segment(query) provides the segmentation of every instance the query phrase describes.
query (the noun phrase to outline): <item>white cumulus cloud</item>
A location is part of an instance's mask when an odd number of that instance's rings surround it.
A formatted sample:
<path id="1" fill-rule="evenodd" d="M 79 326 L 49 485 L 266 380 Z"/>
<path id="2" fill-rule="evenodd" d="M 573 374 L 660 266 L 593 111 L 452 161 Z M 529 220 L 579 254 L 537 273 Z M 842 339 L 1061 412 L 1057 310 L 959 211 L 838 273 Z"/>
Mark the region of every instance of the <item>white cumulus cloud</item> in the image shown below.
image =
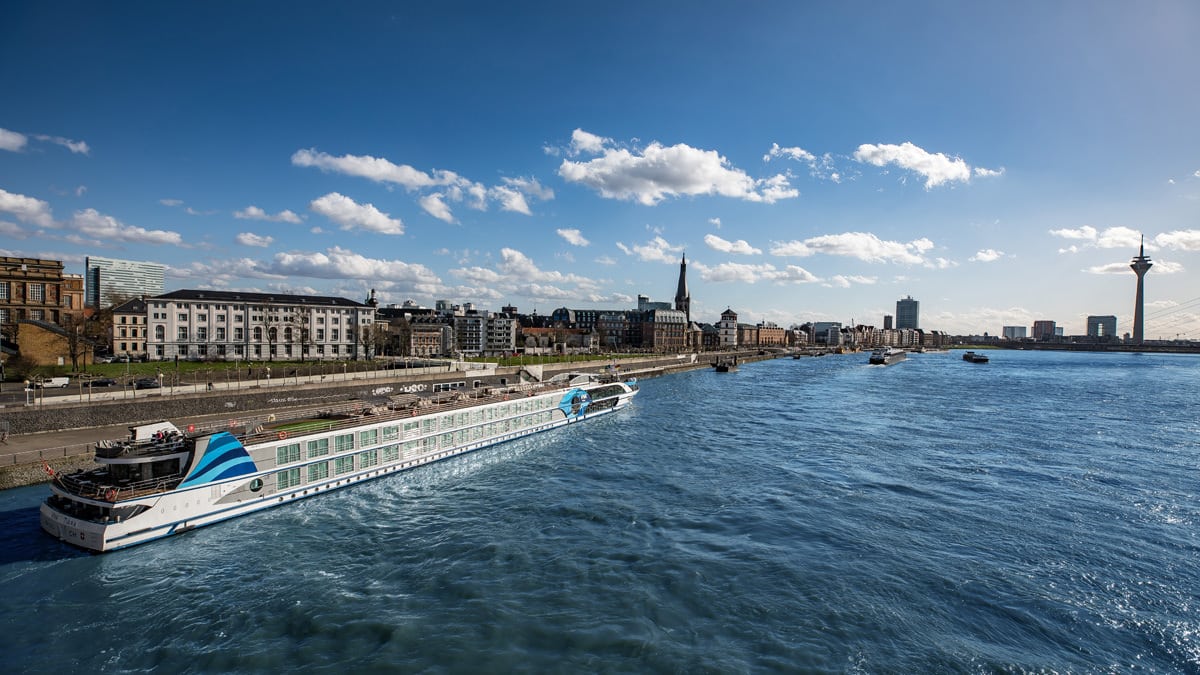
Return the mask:
<path id="1" fill-rule="evenodd" d="M 606 138 L 597 143 L 593 142 L 579 148 L 600 156 L 588 161 L 563 160 L 558 174 L 568 181 L 582 184 L 595 190 L 605 198 L 634 201 L 646 205 L 654 205 L 670 197 L 708 195 L 724 196 L 754 202 L 774 203 L 779 200 L 798 196 L 799 192 L 789 186 L 787 176 L 780 175 L 758 180 L 731 166 L 728 160 L 712 150 L 697 149 L 682 143 L 668 147 L 654 141 L 638 152 L 609 145 Z M 576 136 L 588 133 L 577 130 Z M 589 139 L 600 139 L 589 134 Z"/>
<path id="2" fill-rule="evenodd" d="M 868 262 L 887 262 L 911 264 L 922 264 L 928 262 L 923 255 L 935 245 L 928 238 L 922 238 L 906 243 L 882 240 L 872 233 L 856 232 L 838 234 L 823 235 L 800 241 L 780 242 L 771 247 L 770 254 L 777 256 L 807 257 L 818 253 L 856 258 Z"/>
<path id="3" fill-rule="evenodd" d="M 591 243 L 584 237 L 579 229 L 557 229 L 556 232 L 559 236 L 572 245 L 583 247 L 587 246 Z"/>
<path id="4" fill-rule="evenodd" d="M 268 247 L 274 241 L 273 237 L 267 236 L 261 236 L 253 233 L 246 232 L 237 234 L 235 241 L 239 244 L 244 246 L 261 247 Z"/>
<path id="5" fill-rule="evenodd" d="M 880 167 L 892 164 L 916 173 L 924 177 L 926 190 L 950 182 L 969 182 L 971 175 L 971 167 L 960 158 L 952 158 L 940 153 L 931 153 L 907 141 L 899 145 L 891 144 L 861 144 L 852 156 L 858 161 Z"/>
<path id="6" fill-rule="evenodd" d="M 777 143 L 773 143 L 771 149 L 763 157 L 764 162 L 770 161 L 773 158 L 786 157 L 794 160 L 808 162 L 815 162 L 817 158 L 810 152 L 799 147 L 782 147 Z"/>
<path id="7" fill-rule="evenodd" d="M 1158 234 L 1153 241 L 1160 247 L 1177 250 L 1190 251 L 1200 251 L 1200 230 L 1193 229 L 1191 230 L 1180 230 Z"/>
<path id="8" fill-rule="evenodd" d="M 182 236 L 177 232 L 162 230 L 148 230 L 144 228 L 123 224 L 115 218 L 100 213 L 93 208 L 75 212 L 67 226 L 71 229 L 105 242 L 121 242 L 179 245 L 183 243 Z"/>
<path id="9" fill-rule="evenodd" d="M 325 171 L 366 178 L 373 181 L 397 184 L 411 190 L 450 184 L 456 176 L 451 172 L 446 172 L 436 177 L 407 165 L 397 165 L 386 159 L 369 156 L 344 155 L 339 157 L 312 149 L 302 149 L 295 152 L 291 159 L 293 166 L 314 167 Z"/>
<path id="10" fill-rule="evenodd" d="M 825 285 L 831 287 L 848 288 L 855 284 L 862 285 L 872 285 L 877 283 L 877 277 L 872 277 L 857 275 L 839 275 L 831 276 Z"/>
<path id="11" fill-rule="evenodd" d="M 432 293 L 441 287 L 441 283 L 437 275 L 424 265 L 400 261 L 369 258 L 349 250 L 338 247 L 334 247 L 322 252 L 286 252 L 276 254 L 271 262 L 263 266 L 263 271 L 276 275 L 297 276 L 326 279 L 358 279 L 370 281 L 383 279 L 401 285 L 406 289 Z"/>
<path id="12" fill-rule="evenodd" d="M 675 263 L 679 261 L 679 254 L 683 250 L 682 246 L 673 246 L 659 235 L 646 244 L 628 246 L 620 242 L 615 243 L 617 247 L 627 255 L 634 256 L 643 261 L 652 262 Z"/>
<path id="13" fill-rule="evenodd" d="M 20 133 L 0 128 L 0 150 L 4 150 L 14 152 L 19 152 L 23 150 L 26 145 L 28 140 L 26 136 Z"/>
<path id="14" fill-rule="evenodd" d="M 710 248 L 719 252 L 746 255 L 758 255 L 762 253 L 761 249 L 756 248 L 752 246 L 744 240 L 739 240 L 732 242 L 724 239 L 713 234 L 709 234 L 704 237 L 704 242 Z"/>
<path id="15" fill-rule="evenodd" d="M 1090 241 L 1094 242 L 1098 235 L 1098 231 L 1093 226 L 1085 225 L 1079 228 L 1073 229 L 1067 228 L 1048 231 L 1051 235 L 1066 239 Z"/>
<path id="16" fill-rule="evenodd" d="M 20 221 L 44 227 L 56 227 L 48 202 L 16 193 L 12 193 L 0 188 L 0 212 L 11 214 Z"/>
<path id="17" fill-rule="evenodd" d="M 974 262 L 992 262 L 1004 256 L 1004 252 L 989 248 L 978 251 L 975 255 L 967 259 Z"/>
<path id="18" fill-rule="evenodd" d="M 464 203 L 470 208 L 486 211 L 489 200 L 496 202 L 502 210 L 532 215 L 529 199 L 548 200 L 555 198 L 553 191 L 532 178 L 520 177 L 504 177 L 501 184 L 490 188 L 465 178 L 453 171 L 446 170 L 422 171 L 406 164 L 396 164 L 385 158 L 351 155 L 336 156 L 313 149 L 302 149 L 295 152 L 291 159 L 293 165 L 318 168 L 324 171 L 365 178 L 377 182 L 402 186 L 409 191 L 431 191 L 419 198 L 420 207 L 434 217 L 448 223 L 456 222 L 449 203 Z"/>
<path id="19" fill-rule="evenodd" d="M 269 221 L 270 222 L 284 222 L 296 224 L 301 222 L 300 216 L 289 210 L 284 210 L 274 215 L 269 214 L 262 209 L 254 205 L 251 205 L 243 209 L 234 212 L 234 217 L 239 219 Z"/>
<path id="20" fill-rule="evenodd" d="M 398 235 L 403 234 L 404 230 L 403 224 L 399 219 L 395 219 L 380 211 L 372 204 L 359 204 L 352 199 L 335 191 L 313 201 L 309 206 L 312 210 L 339 224 L 343 230 L 354 230 L 358 229 L 385 234 Z"/>

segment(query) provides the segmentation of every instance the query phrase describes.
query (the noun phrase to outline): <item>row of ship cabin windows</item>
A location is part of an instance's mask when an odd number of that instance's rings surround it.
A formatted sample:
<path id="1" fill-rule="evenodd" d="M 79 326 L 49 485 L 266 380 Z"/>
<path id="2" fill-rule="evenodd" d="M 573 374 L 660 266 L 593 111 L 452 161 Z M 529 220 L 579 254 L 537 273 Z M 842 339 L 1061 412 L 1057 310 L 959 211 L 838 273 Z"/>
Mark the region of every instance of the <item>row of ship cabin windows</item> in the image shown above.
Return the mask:
<path id="1" fill-rule="evenodd" d="M 334 475 L 339 475 L 380 465 L 381 457 L 384 464 L 410 459 L 439 450 L 445 450 L 479 440 L 517 431 L 553 421 L 553 411 L 545 411 L 536 414 L 499 421 L 389 445 L 333 458 Z M 329 461 L 324 461 L 286 469 L 276 473 L 277 489 L 286 489 L 300 485 L 301 469 L 305 469 L 309 483 L 329 478 Z M 295 443 L 277 447 L 277 462 L 281 465 L 300 461 L 300 443 Z M 314 441 L 309 441 L 309 458 L 328 455 L 328 439 L 322 439 L 324 446 L 314 449 Z"/>
<path id="2" fill-rule="evenodd" d="M 472 432 L 472 440 L 481 437 L 476 433 L 489 427 L 485 423 L 502 424 L 506 422 L 515 422 L 515 427 L 519 428 L 553 420 L 553 400 L 545 398 L 532 398 L 489 408 L 427 417 L 405 422 L 401 425 L 383 427 L 358 432 L 357 447 L 366 447 L 410 437 L 419 434 L 430 434 L 424 440 L 431 440 L 438 431 L 451 432 L 441 435 L 448 438 L 453 434 Z M 277 446 L 277 466 L 302 461 L 301 442 L 294 442 Z M 330 438 L 322 438 L 306 441 L 306 456 L 309 460 L 330 454 Z M 355 433 L 334 436 L 333 453 L 338 454 L 355 449 Z M 501 431 L 512 431 L 511 425 Z M 461 428 L 468 425 L 476 425 L 469 429 Z M 541 411 L 540 415 L 529 415 Z M 502 428 L 493 426 L 494 431 Z"/>

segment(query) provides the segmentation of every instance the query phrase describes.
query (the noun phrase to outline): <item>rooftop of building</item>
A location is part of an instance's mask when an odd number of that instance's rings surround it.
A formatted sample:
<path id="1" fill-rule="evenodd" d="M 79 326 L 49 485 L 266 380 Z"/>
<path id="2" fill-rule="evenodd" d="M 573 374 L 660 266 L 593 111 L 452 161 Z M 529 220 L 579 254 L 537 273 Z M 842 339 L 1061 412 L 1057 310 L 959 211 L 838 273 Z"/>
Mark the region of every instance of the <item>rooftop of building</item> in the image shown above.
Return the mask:
<path id="1" fill-rule="evenodd" d="M 222 302 L 245 302 L 302 305 L 313 306 L 328 306 L 368 308 L 366 304 L 345 298 L 332 296 L 296 295 L 291 294 L 209 290 L 183 289 L 147 298 L 146 301 L 165 300 L 180 300 Z"/>

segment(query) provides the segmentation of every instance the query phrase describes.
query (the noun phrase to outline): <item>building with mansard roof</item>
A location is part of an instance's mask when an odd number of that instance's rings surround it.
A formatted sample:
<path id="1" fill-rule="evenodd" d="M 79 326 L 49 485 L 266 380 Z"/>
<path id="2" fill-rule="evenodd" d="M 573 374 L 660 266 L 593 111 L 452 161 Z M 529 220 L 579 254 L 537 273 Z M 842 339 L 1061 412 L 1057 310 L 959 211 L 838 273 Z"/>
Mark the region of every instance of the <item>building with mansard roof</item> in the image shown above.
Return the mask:
<path id="1" fill-rule="evenodd" d="M 375 309 L 366 304 L 340 297 L 187 289 L 146 298 L 148 318 L 147 350 L 150 360 L 335 360 L 372 358 L 375 352 L 373 325 Z"/>

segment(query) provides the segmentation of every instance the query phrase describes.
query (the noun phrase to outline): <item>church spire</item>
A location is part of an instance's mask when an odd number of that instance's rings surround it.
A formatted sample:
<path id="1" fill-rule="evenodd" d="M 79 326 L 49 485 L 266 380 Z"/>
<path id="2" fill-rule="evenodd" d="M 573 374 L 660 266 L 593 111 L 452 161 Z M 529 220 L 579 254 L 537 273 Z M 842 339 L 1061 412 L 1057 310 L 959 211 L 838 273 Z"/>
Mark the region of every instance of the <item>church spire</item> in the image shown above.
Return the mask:
<path id="1" fill-rule="evenodd" d="M 686 254 L 684 254 L 681 260 L 679 277 L 675 301 L 675 309 L 685 313 L 688 325 L 690 325 L 690 294 L 688 290 L 686 278 Z"/>

